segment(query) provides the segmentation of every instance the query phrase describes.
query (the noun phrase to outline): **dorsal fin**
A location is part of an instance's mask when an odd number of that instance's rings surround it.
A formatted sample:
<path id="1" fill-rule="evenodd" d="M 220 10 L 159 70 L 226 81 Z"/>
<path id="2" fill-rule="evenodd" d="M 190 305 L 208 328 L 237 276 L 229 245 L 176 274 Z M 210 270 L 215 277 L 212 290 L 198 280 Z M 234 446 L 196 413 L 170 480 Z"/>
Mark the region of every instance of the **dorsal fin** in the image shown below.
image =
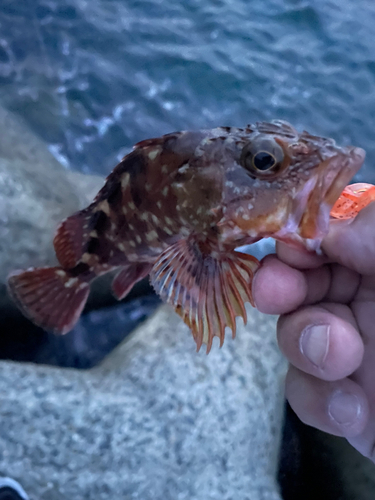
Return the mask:
<path id="1" fill-rule="evenodd" d="M 252 277 L 259 265 L 258 260 L 249 255 L 236 252 L 218 254 L 218 252 L 206 254 L 202 252 L 198 243 L 191 238 L 187 240 L 181 240 L 163 252 L 155 264 L 150 274 L 151 282 L 155 290 L 165 302 L 172 304 L 177 312 L 191 329 L 199 351 L 202 343 L 207 343 L 207 354 L 211 349 L 213 337 L 218 336 L 222 345 L 224 341 L 225 326 L 230 326 L 234 338 L 236 330 L 235 316 L 241 316 L 246 324 L 247 318 L 244 303 L 249 302 L 254 305 L 251 290 Z"/>
<path id="2" fill-rule="evenodd" d="M 88 234 L 87 225 L 91 215 L 85 210 L 74 214 L 66 219 L 58 226 L 53 242 L 57 258 L 62 267 L 66 269 L 70 269 L 76 266 L 80 261 L 83 251 L 83 246 L 87 241 L 89 237 Z"/>

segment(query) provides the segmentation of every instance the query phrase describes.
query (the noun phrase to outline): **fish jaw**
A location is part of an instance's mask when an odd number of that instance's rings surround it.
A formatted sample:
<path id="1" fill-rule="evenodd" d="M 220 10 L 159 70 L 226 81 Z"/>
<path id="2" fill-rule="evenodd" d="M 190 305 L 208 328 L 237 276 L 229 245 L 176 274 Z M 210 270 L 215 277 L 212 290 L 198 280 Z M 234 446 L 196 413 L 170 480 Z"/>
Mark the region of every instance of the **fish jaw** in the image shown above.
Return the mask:
<path id="1" fill-rule="evenodd" d="M 329 230 L 330 214 L 333 206 L 345 187 L 362 166 L 365 156 L 365 150 L 355 147 L 346 147 L 339 150 L 335 155 L 323 160 L 317 172 L 296 195 L 293 201 L 293 208 L 288 216 L 285 224 L 279 231 L 272 235 L 276 239 L 305 247 L 309 250 L 319 251 L 320 245 L 322 240 Z"/>

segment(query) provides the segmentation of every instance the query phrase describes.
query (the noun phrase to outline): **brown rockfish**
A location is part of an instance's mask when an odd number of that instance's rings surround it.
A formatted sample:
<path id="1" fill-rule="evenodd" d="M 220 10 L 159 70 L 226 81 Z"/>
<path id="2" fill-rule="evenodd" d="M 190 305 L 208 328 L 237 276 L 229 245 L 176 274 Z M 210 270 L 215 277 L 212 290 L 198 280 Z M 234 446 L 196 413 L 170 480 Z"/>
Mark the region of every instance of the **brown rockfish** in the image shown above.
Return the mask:
<path id="1" fill-rule="evenodd" d="M 230 327 L 234 337 L 236 329 L 235 317 L 240 315 L 246 323 L 245 301 L 253 304 L 251 282 L 260 262 L 250 255 L 235 250 L 239 247 L 269 237 L 317 250 L 329 226 L 330 210 L 344 188 L 363 163 L 365 152 L 357 147 L 338 147 L 333 140 L 317 137 L 305 132 L 299 133 L 289 124 L 282 120 L 269 123 L 259 123 L 242 128 L 221 127 L 210 130 L 177 132 L 140 142 L 115 168 L 90 206 L 64 220 L 58 228 L 53 243 L 60 266 L 16 271 L 9 276 L 8 284 L 11 295 L 25 315 L 38 325 L 53 332 L 63 334 L 71 330 L 81 314 L 89 293 L 89 284 L 95 277 L 117 268 L 118 272 L 113 281 L 113 292 L 118 299 L 124 298 L 136 282 L 148 275 L 155 290 L 164 301 L 172 305 L 191 330 L 198 348 L 205 342 L 209 353 L 214 336 L 218 336 L 222 346 L 226 327 Z"/>

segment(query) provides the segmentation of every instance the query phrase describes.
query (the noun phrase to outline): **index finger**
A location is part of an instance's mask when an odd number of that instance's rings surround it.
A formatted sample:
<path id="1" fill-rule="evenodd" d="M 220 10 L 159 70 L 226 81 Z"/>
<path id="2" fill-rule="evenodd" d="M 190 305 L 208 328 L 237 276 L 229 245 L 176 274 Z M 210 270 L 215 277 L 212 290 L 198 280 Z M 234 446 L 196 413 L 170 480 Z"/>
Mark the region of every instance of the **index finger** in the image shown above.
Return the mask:
<path id="1" fill-rule="evenodd" d="M 302 304 L 306 297 L 307 293 L 307 283 L 304 274 L 300 271 L 289 266 L 281 261 L 274 255 L 269 255 L 262 260 L 262 264 L 260 268 L 255 274 L 252 285 L 252 291 L 255 304 L 259 311 L 269 314 L 281 314 L 292 311 Z"/>

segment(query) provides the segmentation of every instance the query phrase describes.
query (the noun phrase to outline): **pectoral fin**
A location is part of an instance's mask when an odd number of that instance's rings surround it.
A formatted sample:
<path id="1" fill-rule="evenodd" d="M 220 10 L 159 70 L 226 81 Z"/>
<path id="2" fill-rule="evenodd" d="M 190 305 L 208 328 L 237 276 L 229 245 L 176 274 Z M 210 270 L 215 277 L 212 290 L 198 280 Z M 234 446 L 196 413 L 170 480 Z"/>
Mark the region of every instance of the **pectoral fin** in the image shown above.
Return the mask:
<path id="1" fill-rule="evenodd" d="M 173 305 L 186 324 L 191 328 L 198 351 L 203 343 L 207 343 L 207 354 L 211 349 L 213 337 L 218 335 L 221 347 L 224 341 L 225 327 L 230 326 L 234 338 L 236 331 L 235 316 L 241 316 L 246 324 L 247 318 L 244 303 L 249 302 L 254 305 L 251 290 L 252 276 L 259 266 L 258 260 L 249 255 L 237 252 L 219 254 L 213 251 L 208 253 L 202 251 L 198 242 L 192 240 L 181 240 L 163 252 L 158 260 L 154 265 L 150 274 L 151 282 L 155 290 L 165 302 Z"/>

